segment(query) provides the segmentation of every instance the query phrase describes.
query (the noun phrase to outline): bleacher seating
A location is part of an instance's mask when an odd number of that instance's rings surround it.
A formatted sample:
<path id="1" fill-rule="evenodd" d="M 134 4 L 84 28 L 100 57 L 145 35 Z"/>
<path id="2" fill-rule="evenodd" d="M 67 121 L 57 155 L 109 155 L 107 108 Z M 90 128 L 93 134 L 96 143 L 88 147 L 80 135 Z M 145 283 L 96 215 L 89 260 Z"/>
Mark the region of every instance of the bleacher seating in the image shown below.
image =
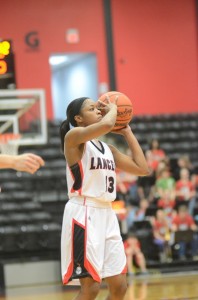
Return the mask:
<path id="1" fill-rule="evenodd" d="M 158 140 L 161 146 L 161 148 L 165 150 L 167 154 L 170 159 L 177 159 L 181 155 L 185 153 L 189 155 L 192 162 L 195 166 L 198 166 L 198 113 L 178 114 L 171 114 L 149 115 L 144 115 L 134 116 L 130 124 L 131 127 L 141 145 L 144 151 L 149 148 L 149 142 L 154 138 Z M 122 137 L 116 136 L 117 143 L 123 144 Z M 110 134 L 112 138 L 114 134 Z"/>

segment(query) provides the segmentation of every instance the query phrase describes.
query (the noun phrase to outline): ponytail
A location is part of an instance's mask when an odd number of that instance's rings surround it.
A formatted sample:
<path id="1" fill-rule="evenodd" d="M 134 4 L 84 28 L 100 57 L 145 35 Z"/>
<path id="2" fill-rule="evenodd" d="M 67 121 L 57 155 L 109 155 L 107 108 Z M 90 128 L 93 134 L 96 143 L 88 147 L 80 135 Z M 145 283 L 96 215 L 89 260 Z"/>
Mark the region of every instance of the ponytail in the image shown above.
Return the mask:
<path id="1" fill-rule="evenodd" d="M 67 119 L 63 121 L 60 126 L 60 130 L 59 132 L 60 132 L 61 145 L 61 149 L 64 153 L 64 139 L 66 134 L 70 129 L 69 121 Z"/>
<path id="2" fill-rule="evenodd" d="M 89 99 L 89 97 L 83 97 L 75 99 L 68 105 L 66 113 L 67 119 L 62 122 L 60 126 L 60 130 L 61 148 L 64 153 L 64 139 L 66 134 L 70 129 L 70 123 L 73 127 L 77 127 L 78 126 L 75 119 L 75 116 L 79 114 L 81 110 L 81 108 L 83 104 L 86 99 Z"/>

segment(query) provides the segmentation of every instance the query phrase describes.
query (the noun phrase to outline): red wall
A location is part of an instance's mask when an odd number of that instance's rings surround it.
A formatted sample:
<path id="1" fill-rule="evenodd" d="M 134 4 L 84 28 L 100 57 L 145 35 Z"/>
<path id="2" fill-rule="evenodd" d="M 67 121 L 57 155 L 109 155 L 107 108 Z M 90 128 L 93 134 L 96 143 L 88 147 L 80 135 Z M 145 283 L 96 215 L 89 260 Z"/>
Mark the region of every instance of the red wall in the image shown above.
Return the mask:
<path id="1" fill-rule="evenodd" d="M 195 0 L 112 0 L 112 11 L 117 89 L 127 94 L 133 101 L 135 114 L 174 112 L 187 112 L 198 111 L 197 58 L 197 49 L 195 7 Z M 47 110 L 48 118 L 53 117 L 51 98 L 51 74 L 48 60 L 51 53 L 61 52 L 95 52 L 98 57 L 98 68 L 99 82 L 108 82 L 108 77 L 103 10 L 102 0 L 21 0 L 1 1 L 1 20 L 0 37 L 5 38 L 11 38 L 14 43 L 16 58 L 17 88 L 45 88 L 47 97 Z M 40 40 L 39 50 L 29 50 L 24 41 L 24 36 L 30 31 L 38 31 Z M 65 33 L 68 28 L 78 28 L 80 33 L 80 44 L 70 45 L 65 42 Z"/>
<path id="2" fill-rule="evenodd" d="M 13 40 L 16 59 L 17 88 L 45 88 L 47 99 L 47 113 L 49 118 L 53 117 L 51 94 L 51 73 L 48 61 L 50 54 L 60 52 L 95 52 L 98 57 L 98 62 L 99 82 L 107 82 L 108 76 L 106 54 L 103 17 L 103 11 L 102 0 L 95 1 L 91 0 L 84 1 L 80 0 L 13 0 L 11 1 L 3 1 L 1 4 L 1 24 L 3 24 L 0 29 L 0 36 L 4 38 L 10 38 Z M 39 31 L 40 45 L 39 50 L 29 50 L 24 41 L 24 36 L 31 31 Z M 65 35 L 67 28 L 75 28 L 79 29 L 80 35 L 80 40 L 79 44 L 72 45 L 66 43 Z"/>
<path id="3" fill-rule="evenodd" d="M 115 56 L 117 83 L 117 89 L 124 92 L 131 97 L 134 104 L 134 110 L 136 114 L 145 113 L 173 112 L 189 112 L 198 111 L 198 88 L 197 55 L 196 23 L 195 8 L 195 0 L 131 0 L 112 0 L 112 4 L 113 20 Z"/>

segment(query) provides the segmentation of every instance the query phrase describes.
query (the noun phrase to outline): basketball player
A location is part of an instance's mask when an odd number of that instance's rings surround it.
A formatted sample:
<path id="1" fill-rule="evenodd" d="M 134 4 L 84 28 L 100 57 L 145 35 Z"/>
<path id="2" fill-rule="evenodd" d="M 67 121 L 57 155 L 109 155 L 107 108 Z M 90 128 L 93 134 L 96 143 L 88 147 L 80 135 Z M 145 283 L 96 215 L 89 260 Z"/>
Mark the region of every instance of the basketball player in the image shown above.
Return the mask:
<path id="1" fill-rule="evenodd" d="M 126 277 L 126 257 L 123 244 L 120 233 L 117 217 L 111 207 L 111 203 L 116 197 L 116 178 L 115 167 L 119 168 L 125 171 L 140 176 L 148 175 L 148 167 L 143 153 L 138 142 L 132 132 L 130 127 L 128 126 L 118 131 L 125 139 L 134 157 L 130 157 L 120 152 L 113 146 L 100 141 L 97 138 L 112 131 L 116 120 L 117 112 L 116 100 L 113 104 L 108 100 L 106 104 L 100 103 L 106 112 L 103 118 L 100 110 L 98 110 L 95 102 L 88 98 L 84 97 L 73 100 L 68 106 L 67 111 L 67 118 L 61 125 L 60 129 L 61 143 L 67 163 L 67 180 L 69 200 L 66 205 L 63 218 L 61 245 L 61 254 L 62 274 L 63 284 L 67 284 L 70 280 L 79 278 L 81 286 L 81 290 L 75 300 L 89 300 L 96 299 L 100 286 L 101 280 L 105 279 L 109 288 L 109 293 L 108 300 L 123 300 L 127 288 Z"/>
<path id="2" fill-rule="evenodd" d="M 27 173 L 33 174 L 42 166 L 44 166 L 44 162 L 42 158 L 40 156 L 30 153 L 24 153 L 26 154 L 16 155 L 8 155 L 0 154 L 0 169 L 10 168 L 15 170 L 18 171 L 29 172 Z"/>

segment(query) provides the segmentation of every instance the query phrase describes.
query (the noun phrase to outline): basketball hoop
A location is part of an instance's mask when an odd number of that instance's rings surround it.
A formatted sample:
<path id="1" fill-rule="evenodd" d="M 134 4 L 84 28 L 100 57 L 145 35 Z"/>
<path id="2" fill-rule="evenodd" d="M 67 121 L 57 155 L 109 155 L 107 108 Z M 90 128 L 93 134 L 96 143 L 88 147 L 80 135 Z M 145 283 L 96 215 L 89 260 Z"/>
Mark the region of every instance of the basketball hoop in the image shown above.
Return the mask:
<path id="1" fill-rule="evenodd" d="M 5 134 L 0 134 L 0 152 L 3 154 L 13 155 L 17 155 L 18 154 L 19 140 L 21 137 L 21 135 L 20 134 L 8 133 L 3 133 Z"/>

